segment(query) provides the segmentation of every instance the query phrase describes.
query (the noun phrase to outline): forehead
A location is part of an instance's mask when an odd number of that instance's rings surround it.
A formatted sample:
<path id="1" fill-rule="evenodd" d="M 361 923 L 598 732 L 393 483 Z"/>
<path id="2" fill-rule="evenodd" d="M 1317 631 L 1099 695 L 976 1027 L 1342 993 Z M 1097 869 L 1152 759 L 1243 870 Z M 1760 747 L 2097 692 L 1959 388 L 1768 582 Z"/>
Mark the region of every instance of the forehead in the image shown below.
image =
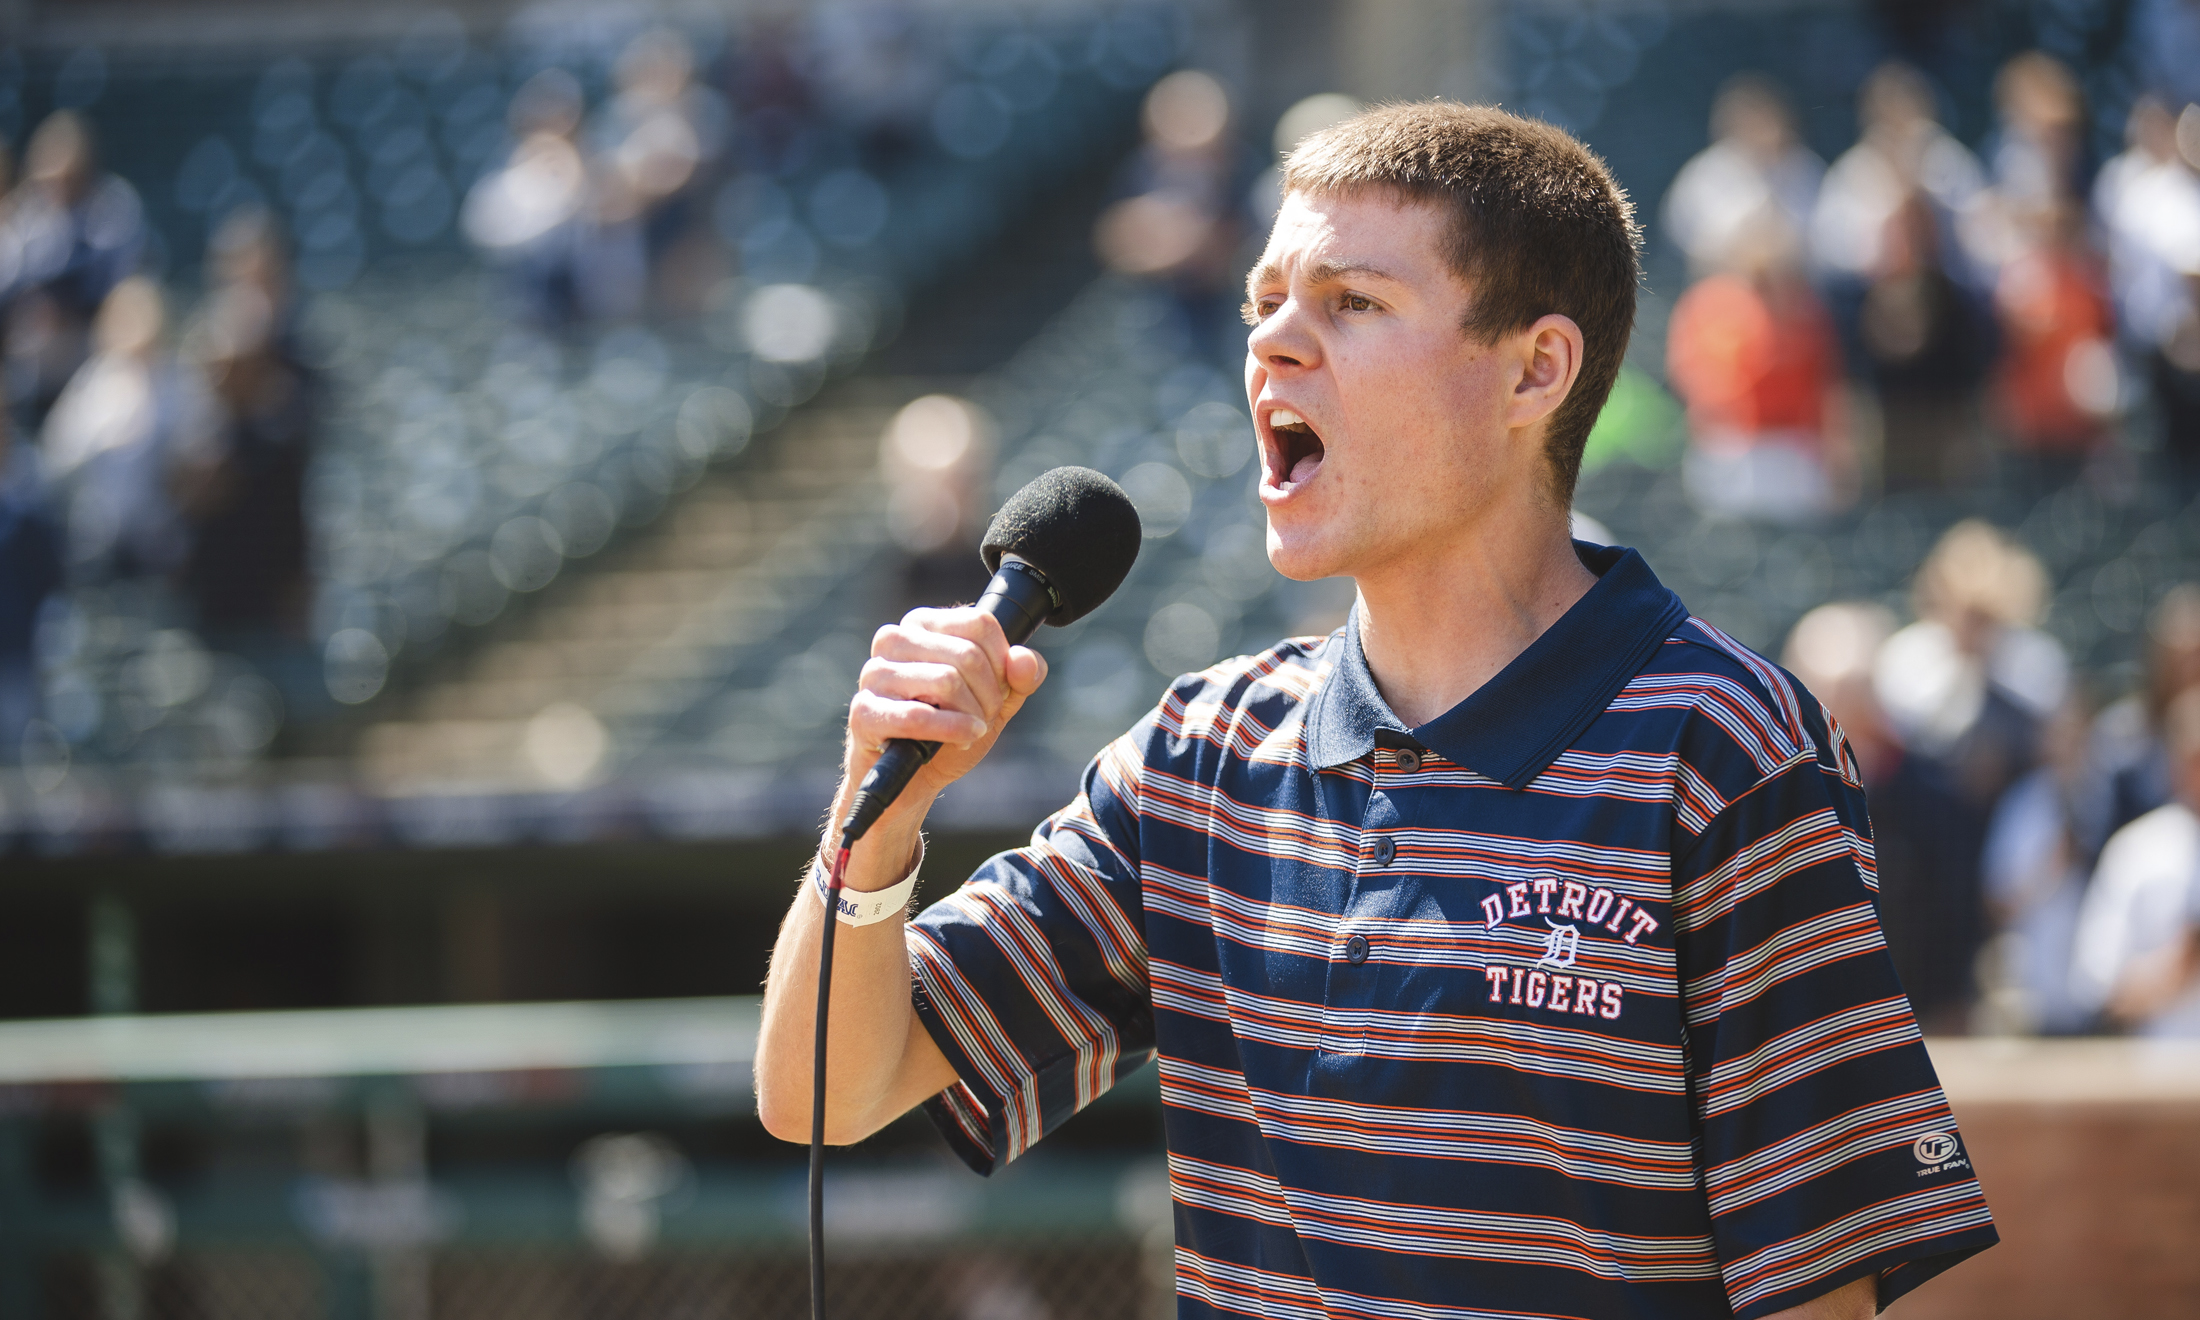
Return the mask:
<path id="1" fill-rule="evenodd" d="M 1434 204 L 1373 188 L 1342 193 L 1287 193 L 1277 216 L 1256 279 L 1284 279 L 1304 269 L 1344 265 L 1374 267 L 1403 279 L 1420 279 L 1448 273 L 1444 250 L 1447 237 L 1444 213 Z"/>

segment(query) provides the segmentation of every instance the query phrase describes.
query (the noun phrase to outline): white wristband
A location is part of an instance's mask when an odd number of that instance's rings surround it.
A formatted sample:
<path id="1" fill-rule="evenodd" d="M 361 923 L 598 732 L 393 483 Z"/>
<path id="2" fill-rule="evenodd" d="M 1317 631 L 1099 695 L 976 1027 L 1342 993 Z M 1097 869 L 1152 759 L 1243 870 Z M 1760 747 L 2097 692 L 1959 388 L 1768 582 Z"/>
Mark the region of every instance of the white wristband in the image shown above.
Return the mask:
<path id="1" fill-rule="evenodd" d="M 918 882 L 918 872 L 913 870 L 904 880 L 884 890 L 865 892 L 844 888 L 840 892 L 835 914 L 837 921 L 852 926 L 868 926 L 900 914 L 908 908 Z M 833 906 L 827 869 L 814 859 L 811 869 L 813 886 L 821 904 Z"/>

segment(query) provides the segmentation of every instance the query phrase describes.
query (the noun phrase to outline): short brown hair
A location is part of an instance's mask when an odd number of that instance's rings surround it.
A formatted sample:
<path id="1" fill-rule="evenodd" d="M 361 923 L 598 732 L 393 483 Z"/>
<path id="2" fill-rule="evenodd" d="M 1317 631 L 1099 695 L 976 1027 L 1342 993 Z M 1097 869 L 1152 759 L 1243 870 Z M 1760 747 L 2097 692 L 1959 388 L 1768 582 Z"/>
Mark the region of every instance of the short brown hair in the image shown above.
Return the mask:
<path id="1" fill-rule="evenodd" d="M 1448 263 L 1473 292 L 1464 331 L 1489 345 L 1553 312 L 1573 318 L 1584 336 L 1584 359 L 1572 391 L 1552 415 L 1545 443 L 1554 494 L 1562 508 L 1570 504 L 1586 441 L 1618 375 L 1632 331 L 1640 269 L 1632 205 L 1600 159 L 1564 130 L 1489 107 L 1432 101 L 1378 106 L 1304 139 L 1284 162 L 1282 184 L 1285 194 L 1335 195 L 1368 188 L 1385 189 L 1450 212 Z"/>

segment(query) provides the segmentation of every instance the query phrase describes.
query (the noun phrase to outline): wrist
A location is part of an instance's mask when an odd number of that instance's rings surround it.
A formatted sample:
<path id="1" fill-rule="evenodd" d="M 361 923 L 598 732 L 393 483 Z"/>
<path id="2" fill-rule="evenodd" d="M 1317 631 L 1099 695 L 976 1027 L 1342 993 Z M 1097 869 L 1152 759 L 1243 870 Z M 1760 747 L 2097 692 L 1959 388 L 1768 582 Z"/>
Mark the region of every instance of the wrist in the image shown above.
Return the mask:
<path id="1" fill-rule="evenodd" d="M 842 887 L 837 893 L 830 887 L 830 867 L 820 859 L 813 860 L 808 881 L 819 901 L 840 923 L 853 926 L 871 925 L 907 913 L 914 896 L 921 866 L 921 853 L 917 865 L 912 865 L 898 882 L 876 890 L 859 890 L 848 887 L 844 875 Z"/>
<path id="2" fill-rule="evenodd" d="M 843 885 L 853 889 L 878 889 L 897 882 L 921 864 L 924 850 L 923 827 L 933 796 L 912 791 L 890 806 L 854 844 Z M 852 785 L 845 785 L 833 805 L 821 843 L 818 861 L 829 869 L 835 852 L 841 845 L 841 829 L 853 805 L 855 794 Z"/>
<path id="3" fill-rule="evenodd" d="M 898 813 L 889 813 L 853 845 L 842 879 L 843 887 L 856 892 L 878 891 L 899 883 L 922 866 L 926 844 L 922 829 L 923 814 L 901 819 Z M 837 807 L 835 821 L 826 833 L 814 861 L 817 867 L 829 874 L 840 840 L 838 822 L 846 813 Z"/>

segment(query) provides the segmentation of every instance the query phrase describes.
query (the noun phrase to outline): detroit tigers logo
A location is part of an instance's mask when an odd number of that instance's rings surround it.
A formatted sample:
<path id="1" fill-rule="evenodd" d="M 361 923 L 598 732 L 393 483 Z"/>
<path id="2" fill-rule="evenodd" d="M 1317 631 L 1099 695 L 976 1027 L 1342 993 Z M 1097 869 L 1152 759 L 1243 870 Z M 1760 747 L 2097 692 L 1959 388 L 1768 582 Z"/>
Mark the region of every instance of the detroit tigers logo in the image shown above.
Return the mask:
<path id="1" fill-rule="evenodd" d="M 1570 923 L 1560 923 L 1550 922 L 1543 955 L 1537 961 L 1537 966 L 1558 969 L 1566 969 L 1574 966 L 1577 957 L 1580 935 L 1578 927 Z"/>

